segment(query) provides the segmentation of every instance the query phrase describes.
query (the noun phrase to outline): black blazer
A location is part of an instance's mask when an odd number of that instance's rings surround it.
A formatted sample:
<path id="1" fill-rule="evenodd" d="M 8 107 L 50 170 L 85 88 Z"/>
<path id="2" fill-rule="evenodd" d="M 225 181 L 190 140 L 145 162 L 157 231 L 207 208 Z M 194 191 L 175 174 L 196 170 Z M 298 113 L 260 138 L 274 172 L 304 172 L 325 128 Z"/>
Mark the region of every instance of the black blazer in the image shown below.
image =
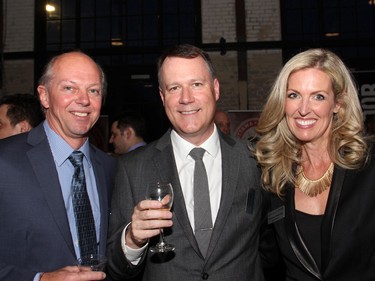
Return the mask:
<path id="1" fill-rule="evenodd" d="M 329 196 L 321 227 L 321 233 L 315 233 L 321 237 L 321 267 L 319 268 L 302 238 L 295 220 L 294 187 L 289 186 L 285 197 L 281 199 L 273 194 L 270 198 L 271 221 L 274 227 L 276 239 L 280 248 L 281 253 L 287 269 L 287 280 L 314 281 L 318 280 L 333 281 L 365 281 L 375 280 L 375 164 L 373 156 L 367 166 L 360 170 L 345 170 L 339 167 L 335 167 Z M 284 210 L 286 215 L 281 215 Z"/>
<path id="2" fill-rule="evenodd" d="M 37 272 L 52 271 L 70 265 L 76 265 L 76 257 L 63 198 L 57 172 L 48 141 L 42 124 L 28 133 L 17 135 L 0 141 L 0 281 L 32 280 Z M 98 191 L 101 214 L 101 224 L 99 252 L 105 253 L 111 189 L 114 173 L 115 160 L 92 145 L 90 153 L 95 174 Z"/>

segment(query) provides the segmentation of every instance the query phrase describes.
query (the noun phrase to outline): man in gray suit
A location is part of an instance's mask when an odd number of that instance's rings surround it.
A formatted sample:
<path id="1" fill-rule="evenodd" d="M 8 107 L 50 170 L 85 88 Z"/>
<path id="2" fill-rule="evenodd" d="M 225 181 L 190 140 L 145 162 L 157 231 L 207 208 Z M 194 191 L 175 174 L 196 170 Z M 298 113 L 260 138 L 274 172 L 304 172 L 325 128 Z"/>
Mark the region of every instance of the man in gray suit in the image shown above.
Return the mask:
<path id="1" fill-rule="evenodd" d="M 121 280 L 137 276 L 143 280 L 163 280 L 180 281 L 209 279 L 217 281 L 250 280 L 254 281 L 263 280 L 263 276 L 258 253 L 258 236 L 261 212 L 261 190 L 259 184 L 259 173 L 246 145 L 220 133 L 213 121 L 216 108 L 216 102 L 219 98 L 219 83 L 208 54 L 200 49 L 190 45 L 180 45 L 172 48 L 163 53 L 158 62 L 158 74 L 161 99 L 173 128 L 158 140 L 134 152 L 121 156 L 119 160 L 113 197 L 107 253 L 109 261 L 109 272 L 115 280 Z M 213 226 L 210 239 L 204 251 L 199 247 L 194 226 L 194 212 L 193 179 L 195 163 L 189 152 L 198 146 L 205 149 L 203 160 L 208 177 L 210 211 Z M 162 205 L 159 201 L 145 200 L 147 184 L 158 182 L 171 182 L 174 189 L 175 201 L 171 211 L 161 210 Z M 175 246 L 175 251 L 167 253 L 152 253 L 147 249 L 158 241 L 160 228 L 164 228 L 165 239 Z"/>

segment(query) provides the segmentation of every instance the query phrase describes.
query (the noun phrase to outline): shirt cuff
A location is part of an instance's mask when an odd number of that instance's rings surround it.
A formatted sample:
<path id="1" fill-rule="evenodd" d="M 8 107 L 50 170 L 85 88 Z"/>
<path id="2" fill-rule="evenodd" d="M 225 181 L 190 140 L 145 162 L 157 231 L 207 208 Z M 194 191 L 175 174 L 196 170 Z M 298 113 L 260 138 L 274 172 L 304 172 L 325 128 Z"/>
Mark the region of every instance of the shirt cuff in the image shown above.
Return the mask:
<path id="1" fill-rule="evenodd" d="M 138 265 L 138 264 L 141 259 L 143 254 L 147 248 L 148 246 L 148 242 L 142 247 L 138 249 L 133 249 L 126 245 L 125 234 L 127 229 L 130 224 L 130 222 L 124 229 L 122 232 L 121 237 L 121 245 L 125 256 L 130 263 L 134 265 Z"/>
<path id="2" fill-rule="evenodd" d="M 40 272 L 36 274 L 33 280 L 34 281 L 40 281 L 40 279 L 44 273 L 45 272 Z"/>

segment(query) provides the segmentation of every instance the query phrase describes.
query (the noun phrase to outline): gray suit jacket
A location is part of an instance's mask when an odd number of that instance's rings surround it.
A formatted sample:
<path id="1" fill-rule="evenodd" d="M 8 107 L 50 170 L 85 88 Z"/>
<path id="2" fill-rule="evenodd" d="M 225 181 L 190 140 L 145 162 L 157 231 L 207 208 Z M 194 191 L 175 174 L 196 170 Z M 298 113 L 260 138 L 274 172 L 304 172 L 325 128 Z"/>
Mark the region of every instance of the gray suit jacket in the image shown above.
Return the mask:
<path id="1" fill-rule="evenodd" d="M 42 124 L 28 133 L 17 135 L 0 141 L 0 276 L 0 280 L 7 281 L 23 281 L 32 280 L 37 272 L 52 271 L 65 266 L 77 264 L 65 207 L 54 161 Z M 109 204 L 115 165 L 115 160 L 101 151 L 92 146 L 90 154 L 95 173 L 100 203 L 101 215 L 100 252 L 105 252 L 109 211 Z"/>
<path id="2" fill-rule="evenodd" d="M 113 196 L 109 238 L 107 249 L 107 253 L 109 260 L 109 272 L 115 280 L 122 280 L 139 274 L 143 276 L 142 280 L 177 280 L 182 281 L 207 279 L 219 281 L 248 280 L 256 281 L 263 279 L 258 251 L 258 235 L 260 223 L 261 207 L 262 200 L 259 183 L 259 172 L 254 161 L 245 145 L 227 136 L 220 135 L 222 158 L 222 196 L 218 213 L 207 254 L 206 259 L 202 257 L 189 221 L 175 163 L 169 131 L 161 139 L 132 153 L 122 156 L 119 161 L 117 171 L 115 188 Z M 175 196 L 173 208 L 173 227 L 165 230 L 166 240 L 176 246 L 175 252 L 165 256 L 147 252 L 138 266 L 133 266 L 127 262 L 122 251 L 120 243 L 120 235 L 126 224 L 130 222 L 134 205 L 145 198 L 147 184 L 158 181 L 171 182 L 174 188 Z M 158 237 L 149 241 L 151 245 L 156 243 Z"/>

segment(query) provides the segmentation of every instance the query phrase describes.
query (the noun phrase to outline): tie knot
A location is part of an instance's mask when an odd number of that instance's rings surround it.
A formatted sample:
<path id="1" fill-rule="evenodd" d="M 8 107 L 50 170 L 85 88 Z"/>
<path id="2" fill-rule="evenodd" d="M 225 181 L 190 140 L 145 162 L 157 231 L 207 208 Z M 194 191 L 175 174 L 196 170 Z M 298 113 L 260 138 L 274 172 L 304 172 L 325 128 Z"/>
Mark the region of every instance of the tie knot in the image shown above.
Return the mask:
<path id="1" fill-rule="evenodd" d="M 71 155 L 68 158 L 72 164 L 75 168 L 77 167 L 81 167 L 82 165 L 83 157 L 83 153 L 80 151 L 73 151 Z"/>
<path id="2" fill-rule="evenodd" d="M 203 156 L 206 151 L 205 149 L 198 147 L 194 148 L 189 152 L 191 153 L 189 153 L 191 157 L 195 160 L 202 160 Z"/>

